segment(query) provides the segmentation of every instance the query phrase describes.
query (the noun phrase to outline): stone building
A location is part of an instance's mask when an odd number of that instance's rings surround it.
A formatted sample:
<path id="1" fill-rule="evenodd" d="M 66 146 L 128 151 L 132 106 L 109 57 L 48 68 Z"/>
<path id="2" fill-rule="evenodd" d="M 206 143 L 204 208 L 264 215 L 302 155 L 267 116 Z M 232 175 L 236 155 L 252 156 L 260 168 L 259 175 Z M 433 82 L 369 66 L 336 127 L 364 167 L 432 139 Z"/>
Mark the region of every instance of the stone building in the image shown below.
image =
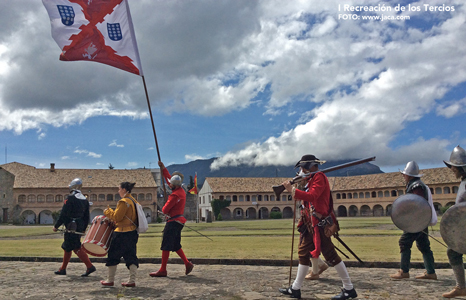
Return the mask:
<path id="1" fill-rule="evenodd" d="M 291 178 L 239 178 L 207 177 L 198 195 L 200 219 L 205 219 L 208 211 L 212 211 L 210 202 L 214 199 L 232 200 L 230 206 L 221 210 L 223 220 L 240 219 L 267 219 L 272 211 L 281 212 L 284 218 L 291 218 L 293 214 L 293 202 L 289 193 L 285 192 L 277 200 L 271 187 Z M 344 177 L 328 177 L 334 201 L 334 208 L 338 216 L 381 216 L 390 215 L 392 204 L 396 198 L 404 194 L 405 186 L 402 175 L 398 172 Z M 437 211 L 444 207 L 454 204 L 460 182 L 447 167 L 421 170 L 424 175 L 421 179 L 428 185 L 432 193 L 434 204 Z"/>
<path id="2" fill-rule="evenodd" d="M 82 192 L 88 199 L 91 204 L 91 220 L 94 216 L 103 214 L 103 210 L 108 206 L 115 208 L 117 202 L 120 198 L 118 191 L 119 184 L 124 181 L 137 182 L 131 194 L 143 207 L 149 221 L 156 217 L 158 186 L 155 179 L 155 175 L 148 169 L 127 170 L 111 169 L 56 169 L 54 163 L 48 168 L 42 169 L 15 162 L 0 165 L 0 206 L 2 210 L 1 221 L 19 224 L 54 224 L 52 214 L 61 210 L 64 198 L 69 194 L 68 184 L 77 176 L 83 180 Z"/>

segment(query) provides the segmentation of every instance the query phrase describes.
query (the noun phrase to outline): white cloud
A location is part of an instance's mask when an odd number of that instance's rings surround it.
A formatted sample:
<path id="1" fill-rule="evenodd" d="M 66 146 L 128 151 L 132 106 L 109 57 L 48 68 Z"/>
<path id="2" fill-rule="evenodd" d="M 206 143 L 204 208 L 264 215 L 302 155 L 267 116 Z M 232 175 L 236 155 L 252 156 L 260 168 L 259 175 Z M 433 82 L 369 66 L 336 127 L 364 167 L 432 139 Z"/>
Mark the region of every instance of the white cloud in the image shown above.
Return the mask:
<path id="1" fill-rule="evenodd" d="M 117 144 L 117 142 L 116 142 L 117 140 L 113 140 L 112 143 L 111 143 L 107 146 L 113 147 L 117 147 L 121 148 L 125 146 L 122 144 Z"/>
<path id="2" fill-rule="evenodd" d="M 98 158 L 102 157 L 102 154 L 97 154 L 97 153 L 86 150 L 82 149 L 84 150 L 77 149 L 73 152 L 79 154 L 86 154 L 86 156 L 94 158 Z"/>
<path id="3" fill-rule="evenodd" d="M 185 160 L 187 161 L 191 161 L 203 159 L 205 159 L 207 158 L 196 154 L 186 154 L 185 156 Z"/>
<path id="4" fill-rule="evenodd" d="M 444 117 L 449 118 L 453 117 L 457 115 L 466 113 L 466 98 L 463 99 L 455 102 L 453 102 L 439 105 L 436 110 L 437 114 Z"/>
<path id="5" fill-rule="evenodd" d="M 62 156 L 61 158 L 62 160 L 66 160 L 70 159 L 70 156 Z"/>
<path id="6" fill-rule="evenodd" d="M 125 165 L 130 168 L 134 168 L 138 166 L 139 164 L 136 162 L 129 162 Z"/>

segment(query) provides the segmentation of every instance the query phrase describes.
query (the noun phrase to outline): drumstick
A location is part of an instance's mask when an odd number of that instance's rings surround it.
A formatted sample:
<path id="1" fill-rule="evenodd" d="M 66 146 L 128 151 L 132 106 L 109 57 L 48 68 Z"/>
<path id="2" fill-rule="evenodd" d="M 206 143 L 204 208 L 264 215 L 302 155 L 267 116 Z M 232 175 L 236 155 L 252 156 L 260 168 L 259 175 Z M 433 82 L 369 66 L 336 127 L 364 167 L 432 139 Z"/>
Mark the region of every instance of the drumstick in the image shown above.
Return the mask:
<path id="1" fill-rule="evenodd" d="M 57 231 L 59 231 L 69 233 L 80 235 L 85 235 L 85 233 L 80 232 L 72 231 L 65 229 L 57 229 Z"/>

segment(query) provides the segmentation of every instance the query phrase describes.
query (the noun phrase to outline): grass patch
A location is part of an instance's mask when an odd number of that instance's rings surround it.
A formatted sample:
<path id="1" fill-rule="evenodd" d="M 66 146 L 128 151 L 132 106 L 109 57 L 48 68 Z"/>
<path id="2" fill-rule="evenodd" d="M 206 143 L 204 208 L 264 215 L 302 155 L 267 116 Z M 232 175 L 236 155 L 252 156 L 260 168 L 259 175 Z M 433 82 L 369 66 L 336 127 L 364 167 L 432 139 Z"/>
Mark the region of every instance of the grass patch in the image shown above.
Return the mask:
<path id="1" fill-rule="evenodd" d="M 292 232 L 292 219 L 281 220 L 226 221 L 210 223 L 190 223 L 186 225 L 215 240 L 211 241 L 186 227 L 183 230 L 182 246 L 189 258 L 223 258 L 246 259 L 290 259 Z M 340 233 L 341 238 L 363 261 L 383 261 L 396 262 L 400 260 L 398 240 L 403 232 L 396 228 L 389 217 L 379 217 L 375 218 L 340 218 L 340 225 L 342 229 Z M 12 226 L 0 231 L 0 256 L 15 256 L 62 257 L 62 238 L 48 238 L 45 234 L 53 234 L 50 226 Z M 165 224 L 151 224 L 147 233 L 141 234 L 138 243 L 138 256 L 142 258 L 160 257 L 161 253 L 160 248 L 162 233 Z M 430 238 L 436 262 L 448 262 L 446 248 Z M 413 244 L 412 262 L 422 262 L 422 255 Z M 294 258 L 297 258 L 297 250 L 299 239 L 299 233 L 295 231 L 295 248 Z M 341 250 L 350 256 L 350 260 L 355 260 L 344 247 L 334 240 L 335 245 Z M 438 235 L 439 225 L 435 225 L 436 239 L 443 241 Z"/>

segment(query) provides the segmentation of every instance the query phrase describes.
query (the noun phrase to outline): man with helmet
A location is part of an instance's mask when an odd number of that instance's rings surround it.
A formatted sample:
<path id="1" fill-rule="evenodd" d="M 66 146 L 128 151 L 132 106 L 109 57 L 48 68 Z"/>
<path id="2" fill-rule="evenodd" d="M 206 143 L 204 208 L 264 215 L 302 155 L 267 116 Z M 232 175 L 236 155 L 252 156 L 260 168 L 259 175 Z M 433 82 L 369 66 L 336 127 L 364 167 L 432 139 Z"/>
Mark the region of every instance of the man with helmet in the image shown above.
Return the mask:
<path id="1" fill-rule="evenodd" d="M 333 209 L 333 202 L 328 180 L 324 173 L 318 171 L 319 165 L 325 162 L 320 160 L 313 155 L 304 155 L 298 162 L 295 167 L 300 169 L 299 174 L 306 177 L 307 183 L 302 190 L 293 187 L 289 181 L 284 182 L 283 185 L 287 191 L 291 193 L 295 201 L 301 200 L 304 207 L 302 214 L 304 215 L 311 209 L 313 210 L 312 215 L 308 217 L 312 220 L 312 224 L 308 224 L 313 228 L 308 230 L 308 226 L 304 226 L 304 230 L 299 229 L 300 233 L 300 242 L 298 250 L 299 260 L 297 275 L 292 285 L 287 288 L 280 288 L 279 290 L 283 295 L 288 295 L 292 298 L 301 298 L 301 287 L 309 268 L 310 263 L 312 260 L 313 273 L 317 275 L 319 271 L 318 262 L 319 256 L 321 252 L 330 266 L 334 266 L 342 281 L 343 285 L 341 293 L 333 297 L 334 300 L 343 300 L 356 298 L 357 294 L 354 288 L 344 263 L 336 251 L 331 238 L 324 233 L 324 227 L 319 225 L 323 219 L 334 218 Z"/>
<path id="2" fill-rule="evenodd" d="M 466 152 L 463 148 L 458 145 L 452 152 L 450 158 L 448 162 L 444 161 L 447 167 L 449 167 L 456 177 L 462 179 L 458 190 L 456 199 L 455 204 L 466 202 Z M 463 254 L 455 251 L 449 248 L 447 251 L 447 254 L 455 276 L 456 282 L 456 287 L 452 291 L 443 294 L 443 297 L 448 298 L 454 298 L 460 296 L 466 296 L 465 273 L 463 261 Z"/>
<path id="3" fill-rule="evenodd" d="M 150 273 L 151 277 L 167 277 L 167 265 L 170 251 L 176 252 L 184 262 L 185 266 L 185 274 L 188 275 L 192 270 L 194 266 L 187 258 L 181 248 L 181 232 L 187 219 L 183 216 L 186 202 L 186 193 L 182 186 L 183 176 L 180 172 L 174 172 L 172 177 L 161 161 L 159 161 L 158 164 L 162 172 L 164 178 L 172 191 L 162 209 L 162 212 L 169 217 L 166 223 L 163 233 L 163 238 L 161 247 L 162 253 L 162 260 L 160 269 L 158 271 Z"/>
<path id="4" fill-rule="evenodd" d="M 64 235 L 64 240 L 62 247 L 64 254 L 62 265 L 54 274 L 61 275 L 66 275 L 66 268 L 70 260 L 73 251 L 85 264 L 87 268 L 85 272 L 81 276 L 87 276 L 96 271 L 95 266 L 91 263 L 87 254 L 81 247 L 80 235 L 75 233 L 83 233 L 85 232 L 90 220 L 89 207 L 89 203 L 85 196 L 81 193 L 82 181 L 80 178 L 73 179 L 69 185 L 70 194 L 66 197 L 59 217 L 53 228 L 54 232 L 58 231 L 59 227 L 64 224 L 66 228 Z"/>
<path id="5" fill-rule="evenodd" d="M 423 230 L 422 232 L 412 233 L 404 231 L 399 240 L 400 251 L 401 255 L 400 269 L 397 273 L 390 275 L 391 278 L 396 279 L 404 279 L 409 278 L 409 271 L 411 255 L 411 249 L 415 240 L 418 249 L 422 254 L 426 270 L 424 274 L 414 277 L 417 279 L 427 279 L 436 280 L 437 278 L 434 267 L 434 257 L 430 247 L 430 242 L 428 236 L 428 227 Z M 406 194 L 411 193 L 423 197 L 428 203 L 432 196 L 429 189 L 420 179 L 423 175 L 419 173 L 419 165 L 414 161 L 409 161 L 404 170 L 400 171 L 406 183 Z"/>

